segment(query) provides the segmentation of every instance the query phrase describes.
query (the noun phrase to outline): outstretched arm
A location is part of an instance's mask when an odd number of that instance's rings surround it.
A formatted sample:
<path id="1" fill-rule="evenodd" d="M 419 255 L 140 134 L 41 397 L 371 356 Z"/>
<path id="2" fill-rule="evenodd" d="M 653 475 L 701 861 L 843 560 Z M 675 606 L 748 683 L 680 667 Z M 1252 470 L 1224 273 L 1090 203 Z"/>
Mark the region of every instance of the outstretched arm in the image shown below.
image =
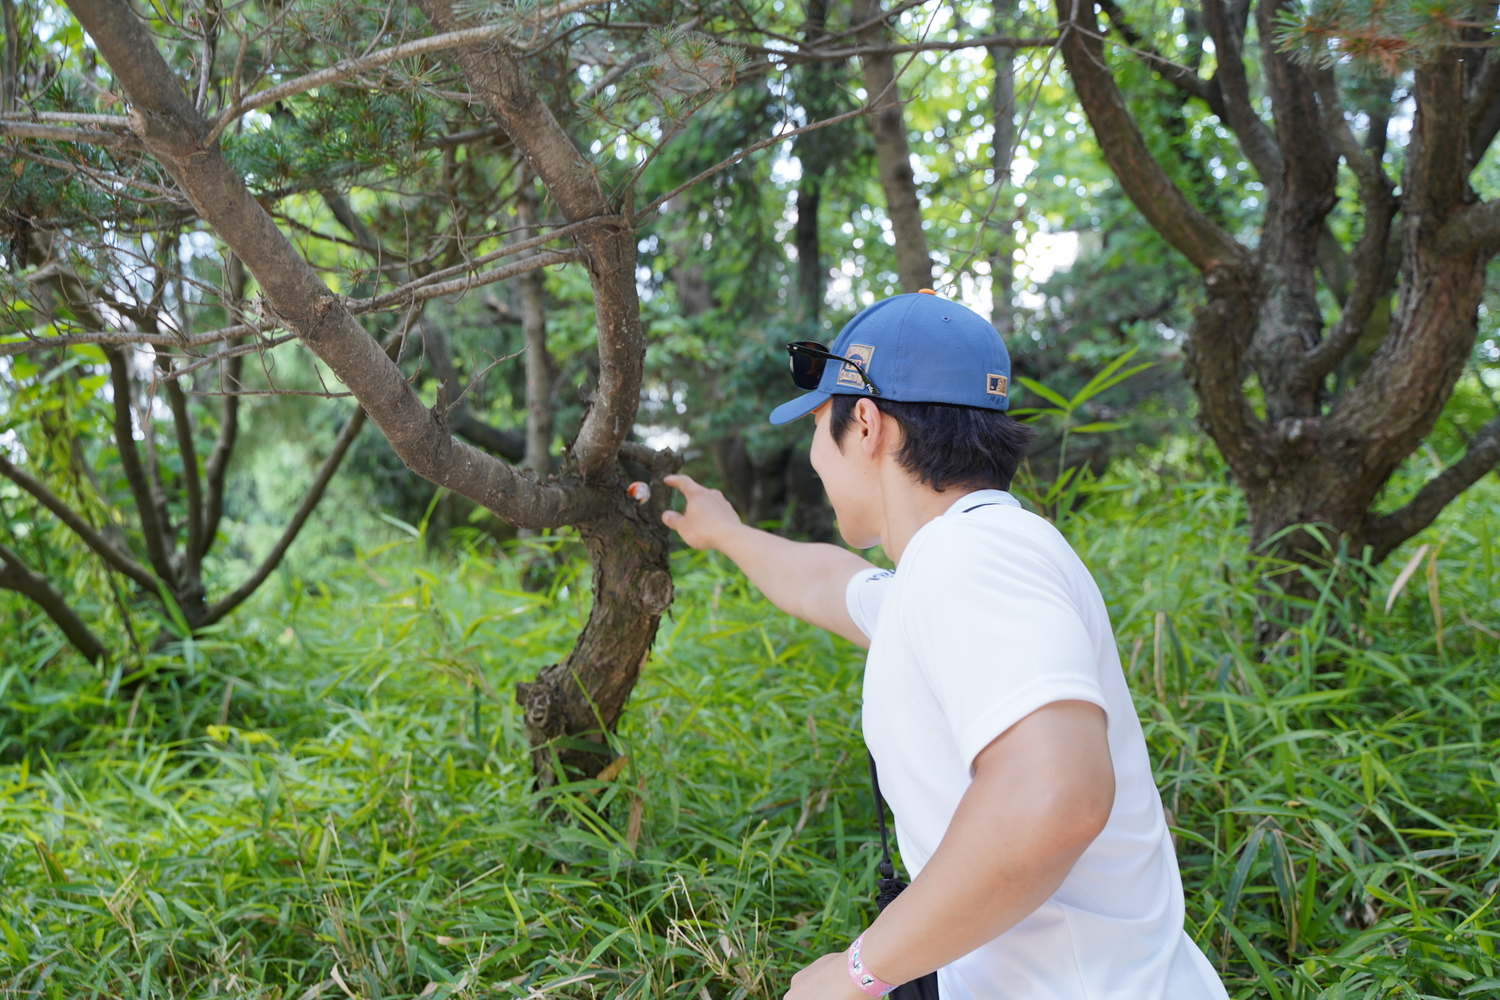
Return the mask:
<path id="1" fill-rule="evenodd" d="M 664 483 L 681 491 L 686 499 L 685 511 L 665 511 L 663 521 L 695 549 L 715 549 L 726 554 L 779 609 L 868 649 L 869 642 L 848 613 L 845 595 L 849 580 L 857 573 L 874 565 L 848 550 L 829 544 L 796 542 L 744 525 L 721 491 L 704 487 L 685 475 L 666 476 Z"/>

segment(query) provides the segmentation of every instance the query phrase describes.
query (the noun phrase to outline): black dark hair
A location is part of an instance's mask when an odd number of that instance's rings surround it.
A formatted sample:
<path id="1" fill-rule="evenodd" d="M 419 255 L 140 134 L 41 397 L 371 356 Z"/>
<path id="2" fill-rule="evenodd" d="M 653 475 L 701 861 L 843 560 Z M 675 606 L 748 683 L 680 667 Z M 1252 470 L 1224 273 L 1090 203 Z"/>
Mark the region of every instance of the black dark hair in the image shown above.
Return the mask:
<path id="1" fill-rule="evenodd" d="M 941 493 L 950 488 L 987 488 L 1008 489 L 1015 472 L 1036 435 L 1036 430 L 1000 411 L 954 404 L 902 402 L 847 394 L 833 394 L 829 431 L 839 448 L 851 422 L 857 400 L 867 397 L 883 413 L 892 417 L 901 428 L 904 440 L 896 460 L 920 482 Z"/>

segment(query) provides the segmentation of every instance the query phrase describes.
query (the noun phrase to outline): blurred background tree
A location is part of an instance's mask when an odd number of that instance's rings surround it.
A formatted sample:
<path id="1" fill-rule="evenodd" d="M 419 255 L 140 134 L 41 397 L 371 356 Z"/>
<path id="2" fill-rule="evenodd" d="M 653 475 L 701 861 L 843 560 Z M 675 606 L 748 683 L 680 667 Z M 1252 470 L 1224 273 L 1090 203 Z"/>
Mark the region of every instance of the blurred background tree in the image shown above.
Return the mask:
<path id="1" fill-rule="evenodd" d="M 1114 457 L 1175 440 L 1205 455 L 1214 445 L 1196 430 L 1198 404 L 1179 374 L 1204 287 L 1191 266 L 1142 218 L 1099 149 L 1065 72 L 1052 10 L 1032 1 L 896 7 L 772 3 L 751 7 L 592 4 L 543 17 L 498 3 L 461 11 L 522 38 L 531 79 L 611 196 L 639 206 L 673 193 L 637 222 L 637 281 L 647 360 L 634 441 L 677 450 L 691 473 L 724 487 L 746 518 L 800 538 L 834 538 L 833 519 L 805 457 L 808 427 L 770 428 L 763 414 L 788 394 L 781 343 L 801 337 L 827 340 L 862 306 L 904 288 L 892 198 L 913 197 L 934 287 L 991 315 L 1008 336 L 1017 372 L 1068 397 L 1126 351 L 1152 366 L 1086 403 L 1073 422 L 1114 428 L 1072 438 L 1064 453 L 1049 422 L 1021 485 L 1042 492 L 1074 465 L 1100 475 Z M 235 261 L 125 126 L 118 87 L 65 6 L 9 3 L 1 101 L 11 165 L 0 177 L 6 234 L 3 455 L 133 559 L 133 579 L 12 478 L 0 500 L 9 529 L 2 585 L 27 595 L 17 614 L 52 607 L 91 654 L 172 642 L 230 611 L 223 601 L 262 580 L 285 558 L 305 577 L 390 533 L 418 529 L 436 546 L 454 531 L 513 537 L 515 529 L 486 510 L 411 473 L 350 403 L 317 395 L 344 391 L 320 360 L 277 336 Z M 387 63 L 240 115 L 221 137 L 227 156 L 303 255 L 338 294 L 365 300 L 561 226 L 559 207 L 482 105 L 462 98 L 442 53 Z M 404 310 L 361 314 L 430 406 L 446 395 L 451 431 L 517 467 L 556 473 L 598 379 L 593 296 L 583 270 L 563 262 Z M 1218 73 L 1213 35 L 1198 6 L 1103 7 L 1115 81 L 1153 159 L 1213 225 L 1253 245 L 1266 211 L 1266 184 L 1212 104 L 1196 96 Z M 222 108 L 251 91 L 432 30 L 415 9 L 290 4 L 270 9 L 160 8 L 161 43 L 197 107 Z M 1485 423 L 1497 350 L 1489 310 L 1480 303 L 1476 338 L 1449 407 L 1409 463 L 1450 465 Z M 1413 62 L 1384 75 L 1352 70 L 1343 87 L 1361 107 L 1350 127 L 1386 121 L 1393 164 L 1411 131 Z M 156 321 L 155 343 L 42 345 L 35 339 L 88 332 L 79 308 L 109 304 L 95 325 L 138 328 L 126 306 Z M 862 108 L 884 95 L 905 133 L 909 186 Z M 1362 230 L 1349 198 L 1328 215 L 1330 237 L 1350 247 Z M 135 481 L 111 372 L 130 390 Z M 175 406 L 161 364 L 197 365 Z M 1480 155 L 1469 182 L 1481 198 L 1494 186 L 1492 157 Z M 1327 323 L 1338 321 L 1334 288 L 1318 286 Z M 868 92 L 890 63 L 890 95 Z M 1330 394 L 1354 377 L 1343 368 L 1328 375 Z M 798 127 L 853 113 L 835 124 L 789 136 Z M 710 64 L 717 77 L 683 82 Z"/>

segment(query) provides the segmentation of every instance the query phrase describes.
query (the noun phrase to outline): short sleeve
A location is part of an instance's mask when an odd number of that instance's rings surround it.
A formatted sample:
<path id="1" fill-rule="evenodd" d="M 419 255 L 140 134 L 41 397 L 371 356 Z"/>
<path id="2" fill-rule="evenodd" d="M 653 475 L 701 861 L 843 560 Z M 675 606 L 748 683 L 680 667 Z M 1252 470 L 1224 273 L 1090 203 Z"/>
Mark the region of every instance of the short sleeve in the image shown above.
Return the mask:
<path id="1" fill-rule="evenodd" d="M 971 768 L 977 754 L 1021 719 L 1050 703 L 1071 700 L 1087 701 L 1106 709 L 1097 645 L 1075 599 L 1077 583 L 1061 537 L 1054 541 L 1041 532 L 1006 533 L 1005 537 L 958 528 L 928 539 L 916 573 L 906 580 L 902 595 L 902 627 L 940 704 L 960 753 Z"/>
<path id="2" fill-rule="evenodd" d="M 894 577 L 894 571 L 872 568 L 855 574 L 846 587 L 846 602 L 849 613 L 855 624 L 867 638 L 873 638 L 882 604 Z"/>

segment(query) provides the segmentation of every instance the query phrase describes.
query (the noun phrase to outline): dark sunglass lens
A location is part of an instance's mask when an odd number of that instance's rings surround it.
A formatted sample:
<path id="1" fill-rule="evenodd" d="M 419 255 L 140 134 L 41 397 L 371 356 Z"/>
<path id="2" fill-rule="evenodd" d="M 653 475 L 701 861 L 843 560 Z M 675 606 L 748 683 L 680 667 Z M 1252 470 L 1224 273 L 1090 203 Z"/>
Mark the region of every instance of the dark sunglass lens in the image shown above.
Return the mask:
<path id="1" fill-rule="evenodd" d="M 814 358 L 799 354 L 792 354 L 790 360 L 791 372 L 794 383 L 800 388 L 807 390 L 816 389 L 820 383 L 826 362 L 824 358 Z"/>
<path id="2" fill-rule="evenodd" d="M 827 350 L 823 345 L 812 342 L 797 342 L 788 345 L 791 372 L 795 385 L 806 390 L 816 389 L 820 383 L 827 360 L 821 356 L 812 356 L 804 351 L 826 354 Z"/>

